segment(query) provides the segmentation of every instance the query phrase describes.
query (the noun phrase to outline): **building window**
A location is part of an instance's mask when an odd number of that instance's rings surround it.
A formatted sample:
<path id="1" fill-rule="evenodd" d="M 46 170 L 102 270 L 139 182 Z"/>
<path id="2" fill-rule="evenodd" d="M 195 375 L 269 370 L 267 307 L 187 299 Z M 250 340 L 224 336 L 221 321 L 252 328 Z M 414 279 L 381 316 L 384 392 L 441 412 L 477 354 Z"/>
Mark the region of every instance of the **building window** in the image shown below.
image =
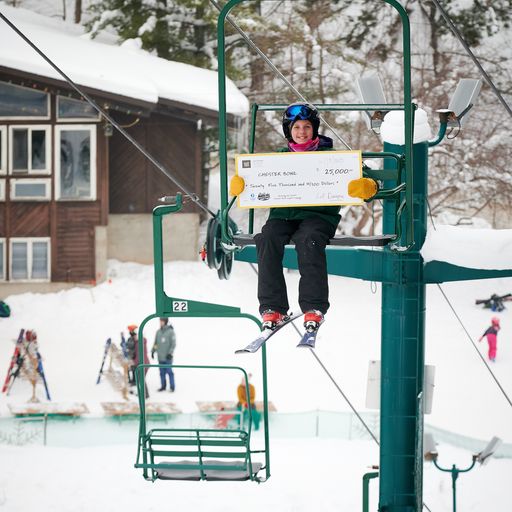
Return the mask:
<path id="1" fill-rule="evenodd" d="M 0 126 L 0 174 L 6 174 L 7 170 L 7 126 Z"/>
<path id="2" fill-rule="evenodd" d="M 50 281 L 50 238 L 10 238 L 10 281 Z"/>
<path id="3" fill-rule="evenodd" d="M 51 179 L 10 179 L 10 201 L 49 201 L 51 198 Z"/>
<path id="4" fill-rule="evenodd" d="M 9 119 L 49 119 L 50 115 L 49 101 L 51 96 L 48 93 L 34 89 L 19 86 L 0 81 L 0 118 Z"/>
<path id="5" fill-rule="evenodd" d="M 96 125 L 61 125 L 55 127 L 55 172 L 56 200 L 96 200 Z"/>
<path id="6" fill-rule="evenodd" d="M 88 102 L 80 100 L 58 96 L 57 97 L 57 120 L 73 121 L 96 120 L 100 121 L 100 115 Z"/>
<path id="7" fill-rule="evenodd" d="M 6 244 L 5 243 L 5 239 L 0 238 L 0 281 L 4 281 L 6 279 L 5 270 L 6 252 L 5 248 Z"/>
<path id="8" fill-rule="evenodd" d="M 10 154 L 9 169 L 12 174 L 51 174 L 50 164 L 51 160 L 50 156 L 51 146 L 50 132 L 51 127 L 47 125 L 35 125 L 31 126 L 9 126 L 9 144 Z"/>
<path id="9" fill-rule="evenodd" d="M 0 179 L 0 201 L 5 201 L 5 179 Z"/>

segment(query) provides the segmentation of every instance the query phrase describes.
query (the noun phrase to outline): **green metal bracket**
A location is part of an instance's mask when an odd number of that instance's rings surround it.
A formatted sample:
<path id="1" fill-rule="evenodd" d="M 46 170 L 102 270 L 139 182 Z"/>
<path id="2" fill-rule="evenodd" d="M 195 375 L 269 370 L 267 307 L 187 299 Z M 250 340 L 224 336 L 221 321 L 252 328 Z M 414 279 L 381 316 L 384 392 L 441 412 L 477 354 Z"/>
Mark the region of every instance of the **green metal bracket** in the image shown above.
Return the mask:
<path id="1" fill-rule="evenodd" d="M 438 465 L 437 461 L 437 457 L 432 460 L 436 468 L 443 472 L 447 472 L 451 474 L 452 484 L 452 507 L 453 512 L 456 512 L 456 482 L 460 473 L 464 473 L 468 472 L 473 469 L 476 463 L 478 456 L 474 455 L 472 460 L 472 464 L 468 467 L 464 469 L 457 468 L 455 464 L 450 468 L 444 468 Z"/>
<path id="2" fill-rule="evenodd" d="M 440 124 L 439 130 L 437 135 L 435 139 L 429 141 L 428 144 L 429 147 L 433 147 L 441 143 L 444 138 L 446 134 L 447 128 L 447 122 L 442 121 Z"/>
<path id="3" fill-rule="evenodd" d="M 363 512 L 369 512 L 369 483 L 371 479 L 378 478 L 379 474 L 378 472 L 370 472 L 363 475 L 363 509 L 362 507 Z"/>
<path id="4" fill-rule="evenodd" d="M 489 279 L 512 277 L 512 269 L 500 270 L 477 269 L 462 267 L 445 262 L 437 261 L 430 261 L 424 265 L 424 279 L 427 284 L 455 281 Z"/>

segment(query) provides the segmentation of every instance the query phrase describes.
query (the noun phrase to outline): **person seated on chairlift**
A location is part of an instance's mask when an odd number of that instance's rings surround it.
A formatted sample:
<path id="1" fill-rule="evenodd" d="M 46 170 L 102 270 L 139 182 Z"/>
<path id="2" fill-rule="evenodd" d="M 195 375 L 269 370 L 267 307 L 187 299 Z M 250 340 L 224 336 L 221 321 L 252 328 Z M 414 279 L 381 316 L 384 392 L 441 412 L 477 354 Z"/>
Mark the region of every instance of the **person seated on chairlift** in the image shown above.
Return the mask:
<path id="1" fill-rule="evenodd" d="M 263 320 L 263 328 L 273 329 L 287 317 L 289 306 L 282 262 L 285 245 L 293 240 L 297 254 L 300 275 L 299 288 L 299 304 L 304 315 L 304 325 L 307 330 L 316 330 L 323 321 L 329 306 L 328 278 L 325 248 L 329 241 L 335 234 L 340 218 L 340 206 L 309 206 L 299 207 L 271 208 L 268 219 L 261 232 L 255 236 L 259 270 L 258 289 L 259 310 Z M 282 120 L 282 128 L 288 143 L 280 152 L 326 151 L 333 149 L 333 140 L 318 133 L 320 121 L 317 109 L 312 105 L 305 103 L 295 103 L 288 106 L 284 112 Z"/>

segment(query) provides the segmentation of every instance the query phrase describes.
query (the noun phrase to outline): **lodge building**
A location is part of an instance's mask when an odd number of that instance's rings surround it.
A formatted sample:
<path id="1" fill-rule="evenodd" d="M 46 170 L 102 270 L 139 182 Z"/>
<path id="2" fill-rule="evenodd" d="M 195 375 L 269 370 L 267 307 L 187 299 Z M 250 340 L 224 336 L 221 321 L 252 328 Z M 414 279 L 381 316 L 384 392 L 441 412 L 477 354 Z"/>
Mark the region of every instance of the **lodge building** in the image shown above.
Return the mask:
<path id="1" fill-rule="evenodd" d="M 161 196 L 176 194 L 176 186 L 104 119 L 63 80 L 44 72 L 27 70 L 27 66 L 7 63 L 0 48 L 0 280 L 3 284 L 28 283 L 37 289 L 37 283 L 95 283 L 105 279 L 107 258 L 148 263 L 152 261 L 151 212 Z M 149 101 L 140 94 L 131 95 L 122 89 L 120 93 L 84 85 L 84 90 L 151 154 L 177 178 L 206 201 L 204 139 L 204 127 L 216 125 L 217 109 L 195 100 L 188 102 L 169 93 L 161 94 Z M 183 212 L 165 220 L 171 233 L 165 259 L 197 260 L 200 211 L 189 202 Z M 177 71 L 201 73 L 216 84 L 216 73 L 180 64 L 170 72 L 176 78 Z M 147 56 L 159 70 L 178 64 Z M 93 52 L 101 51 L 100 44 L 87 41 L 79 42 L 91 45 Z M 234 125 L 246 112 L 229 116 Z M 218 94 L 208 87 L 204 90 L 210 95 Z M 122 50 L 108 46 L 109 51 Z M 138 63 L 144 57 L 138 54 Z"/>

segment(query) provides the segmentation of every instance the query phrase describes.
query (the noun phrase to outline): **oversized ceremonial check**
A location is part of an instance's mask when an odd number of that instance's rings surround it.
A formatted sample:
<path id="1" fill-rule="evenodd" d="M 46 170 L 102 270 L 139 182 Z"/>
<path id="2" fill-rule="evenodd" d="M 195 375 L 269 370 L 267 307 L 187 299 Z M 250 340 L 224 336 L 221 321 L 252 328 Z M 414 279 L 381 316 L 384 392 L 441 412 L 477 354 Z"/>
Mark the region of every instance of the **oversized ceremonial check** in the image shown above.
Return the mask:
<path id="1" fill-rule="evenodd" d="M 245 180 L 245 188 L 238 198 L 238 207 L 243 208 L 257 208 L 305 206 L 355 205 L 362 204 L 362 200 L 348 196 L 348 182 L 362 177 L 362 158 L 361 151 L 312 151 L 310 152 L 296 152 L 257 154 L 242 154 L 236 156 L 236 173 Z"/>

